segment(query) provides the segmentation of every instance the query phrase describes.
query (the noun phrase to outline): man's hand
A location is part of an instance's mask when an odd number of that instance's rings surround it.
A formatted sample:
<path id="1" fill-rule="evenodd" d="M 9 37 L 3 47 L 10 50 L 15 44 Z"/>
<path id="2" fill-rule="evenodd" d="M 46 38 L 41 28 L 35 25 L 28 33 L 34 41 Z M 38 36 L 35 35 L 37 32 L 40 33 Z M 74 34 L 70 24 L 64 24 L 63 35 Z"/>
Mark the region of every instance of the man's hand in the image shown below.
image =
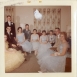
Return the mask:
<path id="1" fill-rule="evenodd" d="M 17 44 L 17 46 L 20 46 L 20 44 Z"/>

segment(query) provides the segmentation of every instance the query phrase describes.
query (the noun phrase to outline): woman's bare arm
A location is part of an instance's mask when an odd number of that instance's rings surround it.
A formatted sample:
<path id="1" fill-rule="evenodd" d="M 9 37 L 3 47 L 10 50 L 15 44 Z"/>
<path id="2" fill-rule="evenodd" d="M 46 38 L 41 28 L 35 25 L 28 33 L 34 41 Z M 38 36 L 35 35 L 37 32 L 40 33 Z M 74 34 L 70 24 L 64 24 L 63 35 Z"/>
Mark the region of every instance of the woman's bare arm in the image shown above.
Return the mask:
<path id="1" fill-rule="evenodd" d="M 63 48 L 62 53 L 58 52 L 56 52 L 53 54 L 50 55 L 54 56 L 64 56 L 66 53 L 68 49 L 68 46 L 65 44 Z"/>

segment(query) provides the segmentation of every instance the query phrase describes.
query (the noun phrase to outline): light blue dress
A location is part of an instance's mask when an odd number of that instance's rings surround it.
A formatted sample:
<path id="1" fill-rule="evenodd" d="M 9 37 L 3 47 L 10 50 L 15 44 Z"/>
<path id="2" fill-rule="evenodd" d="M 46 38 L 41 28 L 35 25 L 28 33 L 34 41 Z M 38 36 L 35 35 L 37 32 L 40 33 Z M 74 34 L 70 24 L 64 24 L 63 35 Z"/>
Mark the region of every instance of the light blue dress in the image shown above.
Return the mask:
<path id="1" fill-rule="evenodd" d="M 33 40 L 33 42 L 31 42 L 33 47 L 33 51 L 38 50 L 39 46 L 39 41 L 34 41 L 37 40 L 38 40 L 39 36 L 38 34 L 32 34 L 31 36 L 31 40 Z"/>
<path id="2" fill-rule="evenodd" d="M 31 53 L 32 49 L 33 51 L 32 44 L 27 40 L 25 40 L 25 42 L 23 43 L 22 42 L 24 41 L 24 34 L 25 33 L 20 33 L 22 34 L 17 34 L 16 39 L 17 37 L 18 43 L 21 43 L 22 43 L 22 44 L 20 44 L 22 47 L 24 52 L 25 51 Z"/>
<path id="3" fill-rule="evenodd" d="M 44 56 L 43 53 L 46 53 L 44 52 L 48 51 L 49 48 L 52 48 L 51 44 L 49 42 L 45 44 L 41 44 L 47 41 L 48 40 L 48 36 L 47 35 L 43 36 L 44 35 L 40 36 L 40 39 L 42 43 L 41 42 L 39 46 L 37 58 L 40 58 Z"/>
<path id="4" fill-rule="evenodd" d="M 66 55 L 62 56 L 52 56 L 50 55 L 56 52 L 50 49 L 46 49 L 42 48 L 42 51 L 40 50 L 39 49 L 37 57 L 38 61 L 39 66 L 40 64 L 40 69 L 45 71 L 48 72 L 64 72 L 65 70 L 66 59 Z M 59 51 L 60 54 L 65 46 L 66 47 L 68 48 L 68 43 L 62 44 L 62 43 L 58 46 L 57 50 Z"/>

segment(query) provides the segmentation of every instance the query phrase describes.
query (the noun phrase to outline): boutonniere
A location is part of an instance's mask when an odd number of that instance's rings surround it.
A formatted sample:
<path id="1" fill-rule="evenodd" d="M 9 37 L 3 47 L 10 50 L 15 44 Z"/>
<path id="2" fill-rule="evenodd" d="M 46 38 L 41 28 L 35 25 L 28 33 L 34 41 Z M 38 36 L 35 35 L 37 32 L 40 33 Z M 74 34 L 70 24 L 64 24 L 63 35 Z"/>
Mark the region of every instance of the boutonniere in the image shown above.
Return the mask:
<path id="1" fill-rule="evenodd" d="M 13 35 L 13 33 L 10 34 Z"/>

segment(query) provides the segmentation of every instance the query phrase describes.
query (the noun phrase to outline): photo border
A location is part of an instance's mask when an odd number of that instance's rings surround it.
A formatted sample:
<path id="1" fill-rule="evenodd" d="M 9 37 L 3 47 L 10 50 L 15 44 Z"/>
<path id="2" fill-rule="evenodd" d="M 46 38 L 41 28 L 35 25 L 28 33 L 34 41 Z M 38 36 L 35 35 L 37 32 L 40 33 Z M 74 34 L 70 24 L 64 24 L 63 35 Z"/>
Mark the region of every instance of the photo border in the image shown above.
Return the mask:
<path id="1" fill-rule="evenodd" d="M 1 13 L 0 20 L 1 27 L 0 30 L 1 28 L 0 33 L 0 45 L 1 49 L 0 56 L 0 63 L 1 61 L 0 66 L 0 76 L 15 77 L 20 76 L 18 77 L 30 76 L 34 77 L 37 76 L 37 77 L 41 76 L 44 77 L 42 76 L 46 77 L 50 76 L 53 77 L 57 77 L 55 76 L 60 77 L 76 77 L 76 13 L 75 15 L 77 8 L 76 9 L 77 1 L 42 1 L 40 4 L 38 1 L 34 2 L 28 3 L 25 1 L 20 1 L 25 3 L 21 4 L 17 4 L 16 6 L 25 6 L 23 5 L 29 6 L 33 6 L 31 5 L 35 6 L 39 5 L 37 6 L 48 6 L 46 5 L 51 6 L 51 5 L 54 6 L 69 6 L 70 4 L 71 8 L 71 28 L 72 42 L 72 69 L 71 67 L 72 71 L 71 73 L 5 73 L 5 64 L 4 63 L 5 61 L 4 56 L 5 58 L 4 54 L 5 56 L 4 49 L 4 6 L 12 4 L 12 3 L 15 4 L 12 0 L 11 2 L 8 0 L 9 2 L 4 4 L 3 2 L 2 5 L 0 7 L 0 15 Z"/>

